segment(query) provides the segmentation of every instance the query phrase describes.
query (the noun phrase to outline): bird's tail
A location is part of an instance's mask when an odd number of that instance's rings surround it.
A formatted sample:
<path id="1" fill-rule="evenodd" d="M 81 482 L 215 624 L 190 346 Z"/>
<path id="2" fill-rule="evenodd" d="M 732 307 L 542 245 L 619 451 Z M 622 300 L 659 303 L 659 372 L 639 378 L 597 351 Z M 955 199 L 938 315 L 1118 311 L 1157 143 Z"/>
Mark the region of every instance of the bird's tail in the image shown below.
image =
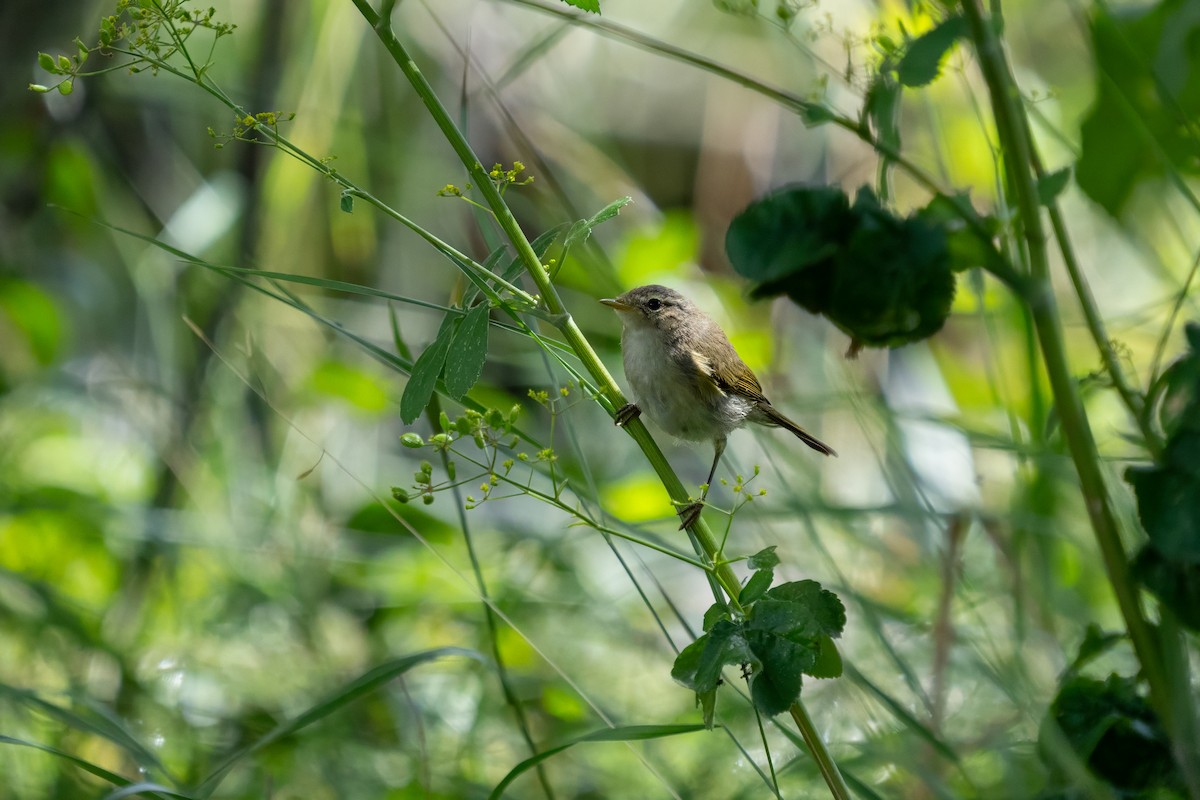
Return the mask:
<path id="1" fill-rule="evenodd" d="M 837 453 L 833 449 L 810 434 L 794 422 L 785 416 L 768 403 L 760 403 L 759 409 L 769 421 L 768 424 L 773 424 L 785 428 L 800 439 L 811 448 L 825 455 L 837 457 Z"/>

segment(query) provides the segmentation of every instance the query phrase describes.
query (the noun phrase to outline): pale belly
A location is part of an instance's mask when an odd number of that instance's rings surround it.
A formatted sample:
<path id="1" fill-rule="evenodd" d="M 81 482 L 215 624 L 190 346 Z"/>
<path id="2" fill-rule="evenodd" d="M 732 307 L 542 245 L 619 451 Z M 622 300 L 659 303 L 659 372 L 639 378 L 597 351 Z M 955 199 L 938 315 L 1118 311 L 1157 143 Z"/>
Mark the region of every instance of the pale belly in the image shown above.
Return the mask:
<path id="1" fill-rule="evenodd" d="M 697 386 L 695 367 L 689 363 L 681 365 L 671 358 L 657 355 L 667 353 L 656 340 L 657 336 L 653 330 L 627 330 L 622 339 L 624 369 L 636 403 L 645 415 L 668 434 L 690 441 L 709 441 L 726 437 L 733 429 L 741 427 L 753 404 L 743 398 L 726 394 L 710 387 L 703 389 Z"/>

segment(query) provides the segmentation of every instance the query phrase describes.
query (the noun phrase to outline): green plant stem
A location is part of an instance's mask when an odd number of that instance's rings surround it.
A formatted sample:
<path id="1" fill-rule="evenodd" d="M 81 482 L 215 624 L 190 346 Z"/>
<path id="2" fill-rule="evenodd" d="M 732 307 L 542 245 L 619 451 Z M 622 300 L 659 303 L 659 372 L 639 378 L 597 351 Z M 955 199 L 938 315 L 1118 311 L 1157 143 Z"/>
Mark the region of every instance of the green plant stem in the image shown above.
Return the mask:
<path id="1" fill-rule="evenodd" d="M 1176 740 L 1181 721 L 1188 713 L 1176 705 L 1181 697 L 1191 697 L 1186 686 L 1174 692 L 1159 642 L 1143 613 L 1138 588 L 1132 576 L 1102 472 L 1100 456 L 1067 362 L 1062 326 L 1051 284 L 1048 256 L 1033 171 L 1033 150 L 1018 88 L 990 18 L 986 18 L 980 0 L 960 0 L 988 89 L 1004 158 L 1007 181 L 1015 195 L 1030 265 L 1032 290 L 1027 300 L 1069 451 L 1078 474 L 1086 508 L 1114 593 L 1150 690 L 1150 700 L 1175 742 L 1175 755 L 1193 798 L 1200 798 L 1193 760 L 1184 753 L 1193 745 Z"/>
<path id="2" fill-rule="evenodd" d="M 575 352 L 586 370 L 594 378 L 606 410 L 612 415 L 627 403 L 622 392 L 568 312 L 530 243 L 480 161 L 411 57 L 397 38 L 388 17 L 375 12 L 367 0 L 351 0 L 378 37 L 419 96 L 446 139 L 456 153 L 524 265 L 566 342 Z M 675 503 L 685 504 L 690 500 L 687 491 L 642 422 L 636 419 L 624 427 L 643 452 Z M 834 797 L 840 800 L 850 800 L 849 789 L 798 699 L 790 711 L 799 726 L 802 719 L 808 723 L 801 731 Z M 732 607 L 739 610 L 740 582 L 729 564 L 718 560 L 719 549 L 714 534 L 703 519 L 698 519 L 689 529 L 713 565 L 714 572 Z"/>
<path id="3" fill-rule="evenodd" d="M 834 796 L 840 800 L 852 800 L 849 788 L 837 767 L 827 752 L 812 720 L 804 706 L 798 702 L 791 706 L 789 711 L 799 730 L 803 739 L 812 753 L 822 775 Z"/>

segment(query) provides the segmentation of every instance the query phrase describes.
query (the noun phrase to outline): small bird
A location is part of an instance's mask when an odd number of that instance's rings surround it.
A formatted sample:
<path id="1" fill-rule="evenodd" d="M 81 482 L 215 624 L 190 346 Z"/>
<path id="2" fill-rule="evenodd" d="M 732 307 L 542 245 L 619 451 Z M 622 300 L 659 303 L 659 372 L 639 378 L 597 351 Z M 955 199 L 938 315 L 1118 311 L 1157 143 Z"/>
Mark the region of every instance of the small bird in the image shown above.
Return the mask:
<path id="1" fill-rule="evenodd" d="M 834 450 L 804 430 L 773 407 L 750 368 L 742 361 L 720 326 L 680 293 L 660 285 L 645 285 L 600 302 L 618 311 L 623 327 L 621 341 L 624 369 L 636 401 L 617 410 L 616 423 L 623 426 L 643 411 L 664 431 L 683 440 L 713 442 L 715 454 L 701 501 L 680 508 L 681 528 L 690 527 L 698 517 L 730 433 L 748 422 L 787 429 L 816 451 L 836 456 Z"/>

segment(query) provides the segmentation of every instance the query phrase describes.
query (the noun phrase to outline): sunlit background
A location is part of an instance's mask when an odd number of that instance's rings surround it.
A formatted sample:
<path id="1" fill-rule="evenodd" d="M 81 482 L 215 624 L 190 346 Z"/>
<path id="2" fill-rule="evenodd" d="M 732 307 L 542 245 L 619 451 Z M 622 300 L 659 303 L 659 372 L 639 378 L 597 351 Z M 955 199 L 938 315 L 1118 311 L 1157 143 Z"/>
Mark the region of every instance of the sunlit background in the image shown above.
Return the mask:
<path id="1" fill-rule="evenodd" d="M 1 11 L 0 165 L 0 735 L 53 748 L 129 779 L 190 788 L 278 725 L 345 693 L 348 683 L 377 665 L 441 646 L 478 652 L 432 660 L 236 763 L 213 795 L 231 798 L 481 798 L 530 752 L 521 725 L 541 750 L 608 726 L 699 722 L 693 695 L 669 677 L 676 651 L 693 639 L 712 597 L 702 573 L 669 557 L 574 524 L 570 514 L 504 485 L 481 503 L 475 445 L 464 439 L 457 477 L 478 477 L 425 503 L 393 501 L 425 459 L 446 479 L 435 453 L 401 447 L 401 433 L 434 434 L 428 418 L 405 427 L 398 406 L 406 379 L 328 322 L 393 353 L 398 339 L 416 355 L 434 339 L 442 314 L 406 303 L 287 283 L 311 315 L 180 259 L 113 225 L 218 264 L 345 281 L 444 306 L 463 294 L 462 274 L 418 236 L 362 202 L 342 211 L 339 188 L 310 167 L 269 148 L 226 139 L 237 122 L 221 104 L 177 77 L 119 72 L 78 81 L 70 95 L 28 93 L 26 83 L 47 83 L 36 53 L 73 52 L 73 36 L 94 43 L 106 3 L 7 1 Z M 643 283 L 665 283 L 687 294 L 721 323 L 776 405 L 839 451 L 824 460 L 779 430 L 735 433 L 718 476 L 765 492 L 735 514 L 727 551 L 740 556 L 777 544 L 782 580 L 817 579 L 847 604 L 843 679 L 806 682 L 803 698 L 841 768 L 882 797 L 1034 797 L 1047 780 L 1036 746 L 1039 722 L 1088 624 L 1122 627 L 1062 444 L 1026 315 L 998 281 L 962 274 L 951 320 L 928 342 L 846 358 L 849 337 L 789 303 L 752 302 L 723 255 L 728 222 L 755 197 L 784 184 L 877 185 L 882 164 L 872 147 L 834 125 L 810 127 L 786 106 L 671 52 L 692 54 L 856 118 L 886 37 L 928 30 L 935 18 L 924 3 L 811 2 L 783 25 L 773 3 L 602 0 L 603 16 L 572 23 L 551 0 L 404 1 L 395 28 L 486 164 L 523 162 L 534 181 L 505 193 L 530 238 L 629 195 L 634 201 L 572 253 L 556 278 L 568 307 L 621 384 L 617 318 L 595 301 Z M 438 190 L 468 178 L 421 104 L 350 1 L 217 3 L 217 17 L 238 26 L 211 54 L 213 78 L 248 109 L 296 114 L 280 131 L 440 238 L 482 261 L 497 242 L 480 209 Z M 687 550 L 662 487 L 631 440 L 529 340 L 493 327 L 486 370 L 470 397 L 487 408 L 522 407 L 516 425 L 554 453 L 563 502 L 614 528 Z M 1118 220 L 1070 184 L 1060 199 L 1091 288 L 1129 370 L 1143 383 L 1183 347 L 1174 319 L 1196 319 L 1195 300 L 1181 295 L 1195 256 L 1198 216 L 1165 177 L 1137 181 Z M 722 729 L 642 742 L 581 744 L 546 761 L 543 777 L 558 797 L 769 797 L 772 764 L 784 797 L 823 797 L 824 785 L 789 724 L 760 729 L 731 669 L 717 706 Z M 1084 3 L 1005 3 L 1006 35 L 1048 170 L 1073 165 L 1096 84 Z M 905 93 L 900 122 L 905 157 L 1000 220 L 995 138 L 985 91 L 969 49 L 955 49 L 933 85 Z M 1064 277 L 1061 285 L 1070 359 L 1115 486 L 1137 449 L 1125 414 L 1100 377 L 1099 357 Z M 0 798 L 102 797 L 113 785 L 57 755 L 7 741 L 0 748 Z M 704 480 L 712 451 L 657 437 L 689 487 Z M 930 192 L 895 167 L 887 171 L 891 205 L 903 212 L 927 203 Z M 511 473 L 548 492 L 549 465 L 519 463 Z M 532 770 L 510 786 L 511 797 L 547 796 Z M 719 484 L 709 500 L 729 509 L 734 495 Z M 498 611 L 488 623 L 479 578 Z M 1127 670 L 1133 660 L 1119 648 L 1109 660 Z"/>

